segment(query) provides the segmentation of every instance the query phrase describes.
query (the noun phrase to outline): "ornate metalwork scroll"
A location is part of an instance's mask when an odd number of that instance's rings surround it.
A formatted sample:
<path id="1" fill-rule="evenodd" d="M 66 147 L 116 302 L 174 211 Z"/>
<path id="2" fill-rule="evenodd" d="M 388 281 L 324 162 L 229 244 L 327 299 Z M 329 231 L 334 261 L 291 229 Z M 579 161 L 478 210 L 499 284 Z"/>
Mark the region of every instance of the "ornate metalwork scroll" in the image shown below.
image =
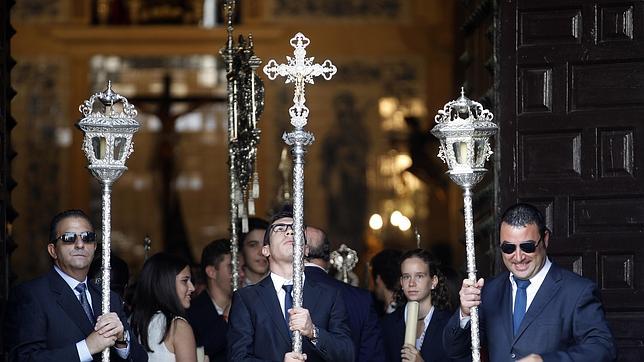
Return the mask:
<path id="1" fill-rule="evenodd" d="M 294 48 L 294 57 L 287 56 L 287 64 L 278 64 L 275 60 L 271 59 L 262 71 L 273 81 L 278 75 L 286 78 L 285 83 L 294 83 L 295 87 L 294 91 L 293 106 L 289 108 L 290 122 L 295 127 L 293 131 L 284 133 L 283 138 L 286 144 L 290 146 L 293 157 L 293 205 L 294 223 L 293 282 L 294 286 L 293 291 L 294 306 L 299 308 L 302 304 L 303 276 L 304 232 L 303 224 L 304 214 L 304 197 L 303 193 L 304 185 L 304 157 L 306 153 L 306 147 L 314 142 L 313 134 L 304 130 L 310 110 L 305 106 L 305 83 L 314 84 L 314 77 L 322 76 L 328 81 L 337 72 L 337 68 L 327 59 L 321 64 L 313 64 L 314 57 L 306 58 L 306 47 L 310 44 L 310 40 L 301 33 L 297 33 L 289 42 Z M 302 338 L 300 332 L 296 331 L 293 334 L 293 352 L 302 353 Z"/>
<path id="2" fill-rule="evenodd" d="M 252 34 L 246 39 L 240 35 L 236 45 L 233 39 L 233 13 L 235 9 L 235 0 L 228 0 L 225 7 L 227 14 L 227 44 L 220 52 L 226 64 L 227 75 L 228 108 L 229 172 L 230 194 L 230 220 L 232 272 L 232 286 L 233 290 L 239 289 L 238 254 L 239 236 L 238 223 L 241 219 L 241 232 L 248 232 L 248 215 L 255 215 L 255 201 L 259 196 L 259 183 L 256 165 L 257 150 L 260 139 L 260 131 L 257 124 L 264 107 L 264 86 L 256 71 L 262 61 L 254 54 Z"/>
<path id="3" fill-rule="evenodd" d="M 330 262 L 338 272 L 340 278 L 336 277 L 336 279 L 342 280 L 345 284 L 350 282 L 349 274 L 357 264 L 359 260 L 358 255 L 356 251 L 348 247 L 343 243 L 338 250 L 331 252 L 330 257 Z"/>

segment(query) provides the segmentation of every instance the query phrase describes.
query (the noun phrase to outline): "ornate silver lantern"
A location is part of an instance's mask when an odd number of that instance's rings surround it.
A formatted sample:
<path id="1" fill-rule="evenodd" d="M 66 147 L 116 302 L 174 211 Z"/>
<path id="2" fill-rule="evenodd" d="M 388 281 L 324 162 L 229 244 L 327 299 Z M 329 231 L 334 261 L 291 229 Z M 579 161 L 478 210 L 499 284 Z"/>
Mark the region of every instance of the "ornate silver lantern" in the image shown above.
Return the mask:
<path id="1" fill-rule="evenodd" d="M 133 151 L 132 136 L 139 128 L 139 124 L 135 119 L 137 112 L 133 105 L 129 104 L 126 98 L 112 91 L 111 82 L 108 82 L 107 89 L 93 95 L 78 108 L 84 117 L 79 121 L 78 126 L 84 133 L 84 139 L 82 147 L 89 162 L 88 168 L 92 174 L 103 185 L 102 204 L 102 274 L 101 279 L 102 301 L 102 314 L 109 313 L 110 309 L 110 273 L 111 235 L 111 184 L 127 170 L 125 163 L 128 157 Z M 102 352 L 102 358 L 103 362 L 109 362 L 109 347 Z"/>
<path id="2" fill-rule="evenodd" d="M 493 114 L 479 103 L 466 98 L 461 88 L 461 96 L 457 99 L 446 104 L 435 117 L 436 125 L 431 132 L 441 143 L 438 156 L 447 164 L 449 169 L 447 173 L 454 182 L 464 189 L 464 211 L 466 242 L 467 267 L 468 277 L 472 282 L 476 283 L 476 271 L 473 218 L 471 189 L 482 179 L 486 171 L 485 164 L 492 154 L 489 138 L 495 134 L 498 128 L 496 124 L 492 122 Z M 478 307 L 472 307 L 470 311 L 471 321 L 472 356 L 474 362 L 480 361 L 480 349 Z"/>

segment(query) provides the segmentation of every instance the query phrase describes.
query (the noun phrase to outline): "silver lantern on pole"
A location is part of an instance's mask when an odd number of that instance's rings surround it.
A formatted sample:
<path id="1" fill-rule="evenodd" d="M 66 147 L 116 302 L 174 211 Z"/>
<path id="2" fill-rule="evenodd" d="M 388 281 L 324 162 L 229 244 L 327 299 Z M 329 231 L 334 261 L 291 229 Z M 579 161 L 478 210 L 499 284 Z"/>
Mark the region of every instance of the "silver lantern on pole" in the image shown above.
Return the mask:
<path id="1" fill-rule="evenodd" d="M 349 275 L 357 264 L 359 260 L 358 255 L 356 251 L 346 246 L 346 244 L 341 244 L 340 249 L 330 252 L 330 260 L 331 264 L 337 271 L 336 279 L 338 279 L 345 283 L 350 284 L 350 279 Z"/>
<path id="2" fill-rule="evenodd" d="M 432 129 L 431 133 L 440 140 L 440 149 L 438 155 L 448 166 L 448 175 L 457 184 L 463 188 L 467 267 L 468 279 L 474 283 L 476 282 L 476 271 L 472 199 L 472 188 L 483 178 L 486 171 L 485 164 L 492 154 L 489 138 L 495 134 L 498 128 L 496 124 L 492 122 L 493 114 L 479 103 L 467 98 L 461 88 L 461 96 L 457 99 L 446 104 L 435 117 L 437 125 Z M 480 361 L 480 346 L 478 308 L 473 306 L 470 310 L 471 322 L 471 332 L 472 358 L 474 362 Z"/>
<path id="3" fill-rule="evenodd" d="M 303 279 L 304 231 L 304 157 L 306 153 L 306 147 L 314 143 L 314 136 L 311 132 L 305 131 L 309 110 L 305 103 L 305 83 L 314 84 L 314 77 L 322 76 L 328 81 L 337 72 L 337 68 L 327 59 L 321 64 L 313 64 L 314 57 L 306 58 L 306 47 L 310 44 L 310 40 L 301 33 L 297 33 L 289 42 L 294 48 L 294 57 L 287 57 L 288 64 L 279 64 L 272 58 L 263 69 L 270 80 L 274 80 L 278 75 L 286 78 L 285 83 L 294 83 L 294 89 L 293 106 L 289 108 L 290 121 L 294 129 L 290 132 L 285 132 L 282 139 L 290 146 L 293 159 L 293 230 L 294 234 L 293 255 L 293 301 L 294 307 L 301 307 L 302 303 Z M 300 331 L 295 331 L 293 335 L 292 344 L 293 352 L 302 353 L 302 337 Z"/>
<path id="4" fill-rule="evenodd" d="M 79 111 L 83 114 L 83 118 L 79 121 L 78 126 L 84 133 L 82 148 L 89 162 L 88 168 L 91 173 L 102 185 L 102 271 L 101 279 L 102 305 L 101 314 L 110 313 L 110 278 L 111 230 L 111 186 L 127 169 L 125 163 L 128 157 L 133 151 L 133 135 L 139 128 L 139 124 L 135 119 L 137 112 L 127 99 L 112 90 L 110 81 L 108 82 L 107 89 L 93 95 L 79 106 Z M 109 347 L 102 352 L 102 358 L 103 362 L 109 362 Z"/>

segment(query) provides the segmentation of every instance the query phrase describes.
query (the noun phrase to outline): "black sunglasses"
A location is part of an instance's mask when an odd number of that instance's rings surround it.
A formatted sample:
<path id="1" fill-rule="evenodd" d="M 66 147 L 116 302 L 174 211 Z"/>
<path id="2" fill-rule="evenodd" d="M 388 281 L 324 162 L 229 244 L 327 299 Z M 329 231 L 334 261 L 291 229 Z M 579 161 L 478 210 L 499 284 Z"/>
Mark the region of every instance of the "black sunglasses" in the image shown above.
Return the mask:
<path id="1" fill-rule="evenodd" d="M 66 244 L 74 244 L 79 236 L 84 243 L 92 243 L 96 242 L 96 232 L 87 231 L 85 232 L 76 233 L 72 232 L 66 232 L 59 236 L 52 241 L 60 240 Z"/>
<path id="2" fill-rule="evenodd" d="M 528 242 L 524 242 L 519 244 L 518 245 L 522 252 L 527 253 L 534 253 L 539 244 L 543 238 L 540 238 L 536 243 L 532 241 Z M 501 248 L 502 252 L 506 254 L 512 254 L 516 251 L 517 244 L 506 243 L 502 243 Z"/>

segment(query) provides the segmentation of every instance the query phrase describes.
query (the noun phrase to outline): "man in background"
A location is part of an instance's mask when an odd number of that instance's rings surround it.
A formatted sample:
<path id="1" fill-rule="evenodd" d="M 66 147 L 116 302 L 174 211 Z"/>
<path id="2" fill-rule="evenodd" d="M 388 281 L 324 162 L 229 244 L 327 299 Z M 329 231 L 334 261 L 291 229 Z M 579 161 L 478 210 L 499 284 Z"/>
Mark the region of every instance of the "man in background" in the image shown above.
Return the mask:
<path id="1" fill-rule="evenodd" d="M 385 361 L 385 355 L 382 343 L 382 336 L 377 314 L 373 303 L 373 299 L 368 291 L 342 282 L 328 275 L 330 260 L 330 242 L 324 230 L 308 226 L 306 230 L 307 249 L 305 269 L 306 279 L 329 285 L 339 290 L 344 301 L 348 316 L 348 320 L 355 351 L 355 362 L 370 362 Z"/>
<path id="2" fill-rule="evenodd" d="M 377 310 L 380 316 L 391 313 L 396 310 L 396 293 L 400 284 L 400 263 L 401 251 L 392 249 L 385 249 L 373 256 L 370 262 L 372 280 L 374 287 L 374 292 L 376 299 L 380 306 Z"/>
<path id="3" fill-rule="evenodd" d="M 262 253 L 264 235 L 268 226 L 268 222 L 260 218 L 252 217 L 248 219 L 249 227 L 249 232 L 240 237 L 241 243 L 240 250 L 244 263 L 243 270 L 245 274 L 244 286 L 255 284 L 264 278 L 268 272 L 268 260 Z"/>
<path id="4" fill-rule="evenodd" d="M 187 318 L 194 331 L 197 346 L 203 346 L 205 353 L 211 362 L 226 361 L 226 335 L 228 327 L 227 320 L 232 294 L 231 282 L 232 278 L 230 241 L 226 239 L 218 239 L 208 244 L 202 251 L 201 264 L 201 269 L 206 281 L 206 289 L 193 299 L 190 307 L 186 313 Z"/>

